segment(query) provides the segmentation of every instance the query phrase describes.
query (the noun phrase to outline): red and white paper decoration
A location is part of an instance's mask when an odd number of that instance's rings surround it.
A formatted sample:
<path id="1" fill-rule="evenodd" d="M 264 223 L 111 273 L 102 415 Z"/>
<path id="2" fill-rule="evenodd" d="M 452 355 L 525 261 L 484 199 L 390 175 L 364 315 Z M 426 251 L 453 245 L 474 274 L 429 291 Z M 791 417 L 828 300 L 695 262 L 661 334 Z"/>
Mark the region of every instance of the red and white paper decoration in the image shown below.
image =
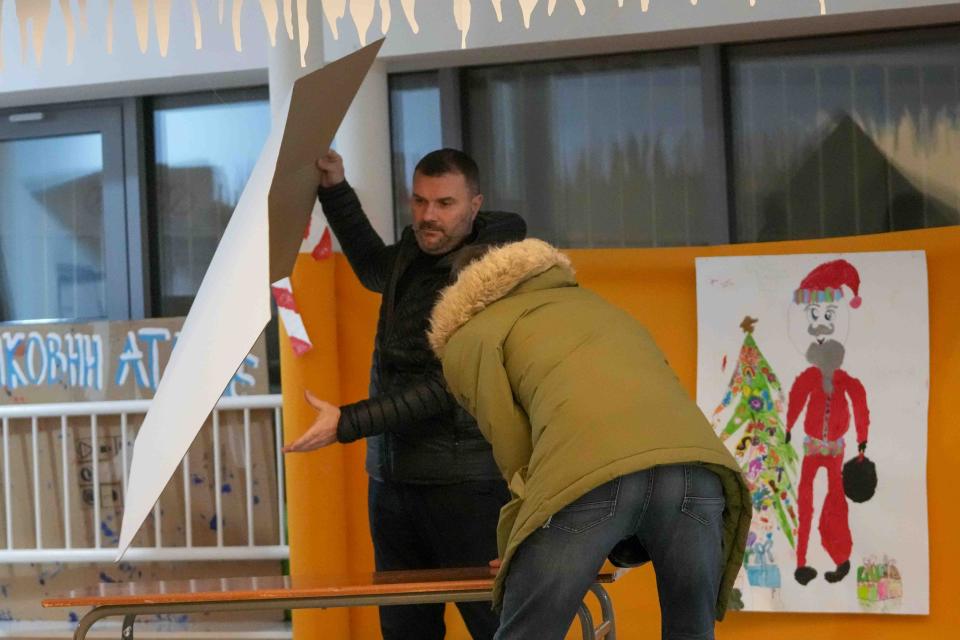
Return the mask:
<path id="1" fill-rule="evenodd" d="M 294 354 L 299 357 L 312 349 L 312 343 L 307 333 L 295 301 L 290 278 L 283 278 L 272 285 L 271 290 L 278 307 L 279 316 L 287 333 Z"/>
<path id="2" fill-rule="evenodd" d="M 328 258 L 332 255 L 332 240 L 329 227 L 314 213 L 311 217 L 304 234 L 304 239 L 300 249 L 300 253 L 310 253 L 315 260 L 322 260 Z"/>
<path id="3" fill-rule="evenodd" d="M 297 306 L 290 278 L 285 278 L 272 285 L 271 290 L 278 307 L 280 319 L 287 333 L 294 354 L 299 357 L 311 350 L 313 346 L 305 327 Z M 304 240 L 300 249 L 300 253 L 308 253 L 316 260 L 323 260 L 329 258 L 332 254 L 332 240 L 329 228 L 314 214 L 311 218 L 304 235 Z"/>

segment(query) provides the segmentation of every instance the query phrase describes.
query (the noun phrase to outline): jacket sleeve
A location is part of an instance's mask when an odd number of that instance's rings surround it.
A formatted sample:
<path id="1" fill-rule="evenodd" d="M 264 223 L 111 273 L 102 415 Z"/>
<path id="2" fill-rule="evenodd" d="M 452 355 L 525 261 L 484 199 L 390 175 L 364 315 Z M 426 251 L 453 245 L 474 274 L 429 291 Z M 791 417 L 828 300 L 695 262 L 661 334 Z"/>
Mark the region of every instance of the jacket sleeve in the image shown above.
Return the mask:
<path id="1" fill-rule="evenodd" d="M 528 416 L 515 399 L 504 365 L 501 346 L 494 341 L 470 335 L 462 328 L 460 334 L 449 344 L 443 358 L 444 373 L 453 395 L 468 412 L 474 416 L 483 435 L 491 443 L 495 460 L 511 491 L 511 500 L 502 508 L 498 530 L 498 551 L 502 559 L 510 533 L 513 529 L 523 499 L 527 468 L 532 454 L 532 434 Z"/>
<path id="2" fill-rule="evenodd" d="M 790 390 L 788 400 L 786 430 L 790 432 L 808 400 L 812 390 L 812 369 L 807 369 L 796 378 Z"/>
<path id="3" fill-rule="evenodd" d="M 371 225 L 354 190 L 347 181 L 333 187 L 318 189 L 318 197 L 326 218 L 334 234 L 338 240 L 350 264 L 363 286 L 374 292 L 383 293 L 397 254 L 397 245 L 386 245 Z"/>
<path id="4" fill-rule="evenodd" d="M 341 407 L 341 416 L 338 428 L 338 441 L 345 443 L 387 432 L 397 433 L 414 431 L 424 421 L 453 411 L 457 405 L 443 384 L 437 377 L 428 377 L 414 383 L 398 391 L 379 395 L 362 401 Z"/>
<path id="5" fill-rule="evenodd" d="M 862 383 L 858 379 L 851 376 L 847 376 L 846 392 L 850 399 L 852 405 L 857 435 L 858 444 L 862 444 L 868 440 L 868 435 L 870 418 L 867 400 L 866 391 Z"/>

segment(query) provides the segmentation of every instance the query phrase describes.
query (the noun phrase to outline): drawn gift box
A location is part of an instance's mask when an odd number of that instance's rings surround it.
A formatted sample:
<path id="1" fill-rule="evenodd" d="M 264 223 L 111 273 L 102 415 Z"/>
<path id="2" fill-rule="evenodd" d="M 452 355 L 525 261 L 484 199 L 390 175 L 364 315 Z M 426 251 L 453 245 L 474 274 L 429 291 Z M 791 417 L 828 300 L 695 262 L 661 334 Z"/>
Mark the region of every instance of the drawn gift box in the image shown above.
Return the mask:
<path id="1" fill-rule="evenodd" d="M 898 582 L 902 580 L 898 569 L 896 564 L 891 563 L 888 567 L 887 573 L 887 577 Z"/>
<path id="2" fill-rule="evenodd" d="M 779 570 L 776 565 L 766 564 L 759 565 L 747 566 L 747 575 L 750 585 L 755 587 L 776 588 L 780 588 L 781 584 L 781 579 Z"/>
<path id="3" fill-rule="evenodd" d="M 772 554 L 769 552 L 770 542 L 765 545 L 755 545 L 752 555 L 756 560 L 756 564 L 747 564 L 746 568 L 748 581 L 751 586 L 776 589 L 781 587 L 781 577 L 779 569 L 773 562 Z"/>
<path id="4" fill-rule="evenodd" d="M 902 581 L 890 578 L 882 578 L 877 584 L 878 598 L 882 600 L 901 598 L 903 594 L 902 589 Z"/>
<path id="5" fill-rule="evenodd" d="M 859 601 L 876 602 L 879 598 L 877 583 L 871 582 L 862 582 L 858 584 L 857 592 Z"/>

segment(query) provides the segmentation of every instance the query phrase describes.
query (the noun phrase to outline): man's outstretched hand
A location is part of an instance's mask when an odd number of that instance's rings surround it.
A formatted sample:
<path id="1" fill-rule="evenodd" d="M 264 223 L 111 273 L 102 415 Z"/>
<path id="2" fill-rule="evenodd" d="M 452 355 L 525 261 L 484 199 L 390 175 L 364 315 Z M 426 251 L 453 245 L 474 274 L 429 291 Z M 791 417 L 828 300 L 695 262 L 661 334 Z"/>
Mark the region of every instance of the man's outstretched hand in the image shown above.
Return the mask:
<path id="1" fill-rule="evenodd" d="M 317 415 L 313 423 L 303 435 L 283 448 L 284 453 L 313 451 L 337 442 L 337 429 L 341 413 L 338 407 L 315 397 L 309 390 L 305 390 L 304 395 L 307 402 L 317 411 Z"/>
<path id="2" fill-rule="evenodd" d="M 343 158 L 335 151 L 331 149 L 317 159 L 316 165 L 320 173 L 320 182 L 319 186 L 322 188 L 329 188 L 344 182 L 345 178 L 345 172 L 343 162 Z"/>

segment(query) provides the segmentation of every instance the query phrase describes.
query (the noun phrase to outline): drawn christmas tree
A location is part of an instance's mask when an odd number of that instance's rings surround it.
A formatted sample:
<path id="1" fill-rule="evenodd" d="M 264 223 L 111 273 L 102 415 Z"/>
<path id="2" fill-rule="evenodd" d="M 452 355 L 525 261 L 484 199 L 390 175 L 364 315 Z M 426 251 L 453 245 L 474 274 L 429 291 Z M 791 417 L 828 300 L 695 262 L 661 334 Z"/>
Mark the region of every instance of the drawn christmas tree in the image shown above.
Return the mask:
<path id="1" fill-rule="evenodd" d="M 745 337 L 724 398 L 713 414 L 714 425 L 723 441 L 736 437 L 734 455 L 742 467 L 752 498 L 754 513 L 747 545 L 763 542 L 776 527 L 782 531 L 791 548 L 795 548 L 797 527 L 795 480 L 798 476 L 798 457 L 792 446 L 785 441 L 785 429 L 781 416 L 784 410 L 785 402 L 779 379 L 755 342 L 753 330 L 756 319 L 747 317 L 741 324 Z M 721 416 L 731 404 L 736 407 L 725 425 L 721 424 Z"/>

